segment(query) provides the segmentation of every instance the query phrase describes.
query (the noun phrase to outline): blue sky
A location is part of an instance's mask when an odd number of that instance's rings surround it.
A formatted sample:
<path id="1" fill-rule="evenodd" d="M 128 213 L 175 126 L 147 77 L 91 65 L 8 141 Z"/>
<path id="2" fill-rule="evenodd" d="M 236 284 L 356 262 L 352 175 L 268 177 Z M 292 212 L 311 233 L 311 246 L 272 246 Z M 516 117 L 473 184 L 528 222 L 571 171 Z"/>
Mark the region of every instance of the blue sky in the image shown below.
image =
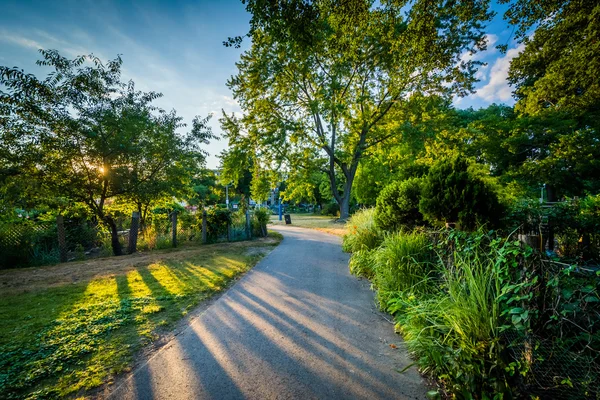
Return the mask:
<path id="1" fill-rule="evenodd" d="M 0 6 L 0 65 L 17 66 L 33 73 L 43 72 L 34 62 L 39 59 L 38 48 L 55 49 L 67 57 L 92 53 L 104 60 L 112 59 L 119 53 L 123 59 L 123 78 L 134 80 L 138 89 L 146 91 L 152 90 L 163 93 L 163 97 L 155 103 L 166 110 L 175 108 L 188 124 L 195 115 L 215 114 L 211 123 L 214 133 L 220 133 L 218 122 L 220 111 L 233 112 L 240 110 L 224 82 L 236 72 L 235 63 L 243 49 L 225 48 L 221 43 L 228 37 L 247 32 L 249 17 L 239 0 L 202 1 L 146 1 L 70 0 L 52 1 L 2 0 Z M 519 49 L 511 38 L 511 30 L 498 14 L 487 30 L 490 44 L 488 51 L 472 56 L 488 64 L 477 74 L 480 80 L 476 94 L 454 101 L 457 107 L 484 107 L 494 102 L 512 104 L 511 91 L 506 82 L 506 75 L 510 59 L 516 55 Z M 215 141 L 209 147 L 208 167 L 218 167 L 218 154 L 227 144 L 223 141 Z M 500 54 L 493 46 L 506 43 L 510 47 L 506 55 Z"/>

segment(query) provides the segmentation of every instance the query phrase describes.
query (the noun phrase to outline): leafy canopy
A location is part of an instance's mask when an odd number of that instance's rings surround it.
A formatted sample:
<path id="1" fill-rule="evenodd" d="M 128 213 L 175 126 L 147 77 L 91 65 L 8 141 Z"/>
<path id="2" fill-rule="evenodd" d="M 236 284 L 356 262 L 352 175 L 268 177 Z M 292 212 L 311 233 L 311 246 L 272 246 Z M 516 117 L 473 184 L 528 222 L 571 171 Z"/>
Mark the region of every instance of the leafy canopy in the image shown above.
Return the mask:
<path id="1" fill-rule="evenodd" d="M 460 61 L 462 51 L 476 51 L 486 48 L 482 23 L 490 18 L 486 1 L 439 1 L 385 2 L 377 5 L 369 1 L 351 1 L 279 2 L 266 2 L 269 6 L 263 9 L 264 2 L 248 1 L 248 9 L 253 12 L 251 35 L 252 45 L 237 64 L 238 72 L 228 83 L 245 114 L 238 123 L 243 129 L 234 128 L 230 143 L 233 148 L 247 142 L 264 168 L 278 169 L 282 164 L 289 172 L 303 169 L 325 172 L 328 176 L 332 195 L 341 208 L 341 218 L 347 217 L 351 190 L 358 166 L 367 149 L 397 134 L 398 130 L 380 129 L 390 112 L 404 106 L 412 94 L 467 94 L 472 88 L 477 61 Z M 308 29 L 304 35 L 295 35 L 296 29 L 302 29 L 295 18 L 299 18 Z"/>

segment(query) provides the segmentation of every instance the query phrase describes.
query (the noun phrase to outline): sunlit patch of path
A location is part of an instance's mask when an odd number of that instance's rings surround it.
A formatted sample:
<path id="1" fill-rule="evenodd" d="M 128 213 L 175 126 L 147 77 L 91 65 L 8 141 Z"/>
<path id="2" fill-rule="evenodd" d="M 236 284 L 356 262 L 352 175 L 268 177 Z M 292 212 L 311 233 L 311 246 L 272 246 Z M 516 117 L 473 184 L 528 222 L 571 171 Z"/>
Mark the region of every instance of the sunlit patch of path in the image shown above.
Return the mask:
<path id="1" fill-rule="evenodd" d="M 282 244 L 160 351 L 139 368 L 108 396 L 115 399 L 190 399 L 351 398 L 379 399 L 400 398 L 425 398 L 426 389 L 417 371 L 413 367 L 400 374 L 411 363 L 398 335 L 393 334 L 393 328 L 377 310 L 367 282 L 358 280 L 347 272 L 348 255 L 342 252 L 339 238 L 312 230 L 286 227 L 276 227 L 285 237 Z M 208 272 L 196 269 L 187 273 L 201 276 Z"/>

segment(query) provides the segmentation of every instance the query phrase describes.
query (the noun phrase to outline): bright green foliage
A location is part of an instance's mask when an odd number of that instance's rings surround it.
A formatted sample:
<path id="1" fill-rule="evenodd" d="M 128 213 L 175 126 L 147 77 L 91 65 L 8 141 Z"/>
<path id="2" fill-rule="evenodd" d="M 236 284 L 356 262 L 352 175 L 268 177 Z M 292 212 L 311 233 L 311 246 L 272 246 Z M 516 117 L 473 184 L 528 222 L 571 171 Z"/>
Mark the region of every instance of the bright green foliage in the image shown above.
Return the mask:
<path id="1" fill-rule="evenodd" d="M 276 184 L 274 175 L 268 171 L 261 168 L 258 162 L 254 162 L 254 167 L 250 190 L 251 198 L 259 204 L 263 203 L 268 199 L 272 189 Z"/>
<path id="2" fill-rule="evenodd" d="M 559 394 L 568 398 L 592 398 L 598 391 L 597 383 L 600 376 L 600 361 L 594 349 L 600 344 L 600 322 L 596 319 L 600 303 L 600 284 L 595 273 L 563 264 L 552 264 L 549 259 L 543 263 L 531 248 L 491 233 L 467 233 L 453 230 L 433 233 L 398 233 L 387 237 L 378 250 L 358 252 L 351 265 L 353 271 L 364 276 L 371 276 L 381 307 L 395 316 L 398 329 L 423 370 L 437 377 L 449 393 L 460 398 L 470 398 L 475 393 L 489 398 L 497 394 L 518 397 L 528 394 L 520 391 L 525 385 L 541 394 Z"/>
<path id="3" fill-rule="evenodd" d="M 270 212 L 264 208 L 254 210 L 252 221 L 253 232 L 253 236 L 263 237 L 267 236 L 267 225 L 270 220 Z"/>
<path id="4" fill-rule="evenodd" d="M 516 107 L 517 111 L 529 114 L 558 110 L 571 112 L 578 116 L 588 110 L 597 116 L 600 97 L 600 84 L 598 77 L 600 70 L 600 44 L 597 39 L 600 29 L 600 4 L 596 1 L 552 0 L 535 1 L 521 0 L 502 0 L 512 3 L 504 17 L 519 27 L 517 38 L 524 44 L 524 51 L 512 60 L 509 72 L 509 80 L 516 88 L 515 93 L 518 100 Z M 535 32 L 530 37 L 528 29 L 535 25 Z M 597 121 L 589 120 L 597 129 L 599 125 Z"/>
<path id="5" fill-rule="evenodd" d="M 368 279 L 372 279 L 375 275 L 374 267 L 375 263 L 375 256 L 378 249 L 363 249 L 352 253 L 349 263 L 349 268 L 351 273 L 355 275 L 360 277 L 364 277 Z"/>
<path id="6" fill-rule="evenodd" d="M 131 367 L 135 353 L 170 328 L 200 302 L 225 288 L 229 282 L 256 262 L 258 258 L 245 256 L 245 247 L 237 247 L 233 250 L 221 246 L 180 260 L 172 259 L 167 254 L 162 261 L 148 265 L 139 265 L 125 273 L 91 279 L 78 283 L 24 291 L 0 294 L 0 313 L 3 322 L 0 327 L 0 398 L 7 399 L 38 398 L 62 398 L 82 395 L 87 390 L 100 386 Z M 258 246 L 257 242 L 246 246 Z"/>
<path id="7" fill-rule="evenodd" d="M 375 223 L 374 218 L 375 210 L 371 208 L 372 209 L 362 209 L 353 214 L 346 225 L 347 229 L 347 233 L 343 238 L 343 247 L 344 251 L 354 253 L 363 250 L 371 250 L 377 248 L 383 239 L 382 233 Z"/>
<path id="8" fill-rule="evenodd" d="M 458 223 L 461 229 L 473 229 L 479 225 L 487 224 L 496 225 L 502 211 L 497 195 L 491 187 L 482 179 L 470 171 L 470 164 L 468 160 L 459 156 L 448 159 L 442 159 L 432 167 L 424 181 L 419 209 L 426 218 L 433 223 L 445 222 L 450 223 Z"/>
<path id="9" fill-rule="evenodd" d="M 225 188 L 218 181 L 216 174 L 211 170 L 207 169 L 203 169 L 191 180 L 192 192 L 187 196 L 189 196 L 187 200 L 189 204 L 194 205 L 210 206 L 225 202 Z"/>
<path id="10" fill-rule="evenodd" d="M 425 224 L 423 216 L 419 210 L 419 204 L 421 197 L 422 178 L 413 178 L 403 181 L 396 181 L 385 187 L 381 192 L 377 199 L 377 204 L 375 210 L 375 221 L 378 227 L 384 231 L 393 232 L 398 230 L 403 227 L 410 228 L 421 226 Z"/>
<path id="11" fill-rule="evenodd" d="M 365 0 L 298 2 L 248 1 L 247 8 L 252 14 L 250 35 L 252 39 L 251 48 L 243 54 L 237 65 L 238 73 L 227 82 L 244 113 L 241 123 L 242 129 L 236 129 L 230 145 L 239 147 L 246 139 L 261 162 L 272 169 L 322 171 L 328 175 L 331 193 L 340 207 L 340 218 L 348 219 L 352 187 L 360 160 L 369 155 L 367 150 L 391 138 L 398 130 L 381 129 L 390 113 L 405 106 L 413 93 L 466 93 L 471 90 L 477 62 L 460 62 L 462 51 L 485 49 L 483 22 L 490 18 L 486 1 L 478 2 L 414 1 L 406 8 L 404 2 L 385 2 L 378 4 Z"/>
<path id="12" fill-rule="evenodd" d="M 396 294 L 387 304 L 387 310 L 396 316 L 397 328 L 402 334 L 408 349 L 416 354 L 420 366 L 441 379 L 452 394 L 461 398 L 470 398 L 475 393 L 491 395 L 508 391 L 504 381 L 499 342 L 500 307 L 496 300 L 500 292 L 499 282 L 495 274 L 495 260 L 481 253 L 477 246 L 468 249 L 459 247 L 455 250 L 452 266 L 437 263 L 429 268 L 436 268 L 435 274 L 440 278 L 437 285 L 428 284 L 433 293 L 424 294 L 407 291 Z M 439 254 L 439 260 L 447 256 Z"/>
<path id="13" fill-rule="evenodd" d="M 231 222 L 231 212 L 225 209 L 225 210 L 214 207 L 206 209 L 207 217 L 207 239 L 212 242 L 217 241 L 218 238 L 222 237 L 226 237 L 227 233 L 228 226 Z"/>
<path id="14" fill-rule="evenodd" d="M 85 204 L 93 215 L 110 229 L 114 254 L 119 255 L 121 251 L 115 220 L 106 205 L 117 197 L 132 201 L 145 216 L 150 204 L 162 198 L 182 194 L 188 188 L 190 180 L 204 160 L 206 154 L 200 147 L 213 137 L 206 119 L 195 118 L 190 132 L 184 136 L 176 131 L 184 125 L 174 111 L 168 113 L 151 105 L 161 94 L 136 91 L 133 82 L 121 83 L 121 58 L 110 61 L 105 65 L 95 56 L 81 56 L 68 60 L 55 51 L 41 51 L 43 60 L 37 63 L 53 70 L 45 79 L 40 80 L 16 68 L 0 67 L 0 116 L 0 180 L 4 181 L 3 190 L 6 194 L 17 193 L 14 201 L 21 201 L 20 189 L 37 191 L 36 186 L 44 196 L 56 205 L 59 198 L 65 198 L 67 204 L 77 202 Z M 21 180 L 29 183 L 24 186 L 20 185 Z"/>
<path id="15" fill-rule="evenodd" d="M 434 281 L 433 257 L 429 250 L 430 242 L 428 235 L 424 233 L 415 231 L 416 232 L 397 232 L 387 236 L 374 256 L 374 265 L 375 275 L 373 281 L 374 285 L 377 289 L 377 296 L 380 306 L 385 309 L 390 299 L 398 292 L 428 292 L 428 286 Z"/>

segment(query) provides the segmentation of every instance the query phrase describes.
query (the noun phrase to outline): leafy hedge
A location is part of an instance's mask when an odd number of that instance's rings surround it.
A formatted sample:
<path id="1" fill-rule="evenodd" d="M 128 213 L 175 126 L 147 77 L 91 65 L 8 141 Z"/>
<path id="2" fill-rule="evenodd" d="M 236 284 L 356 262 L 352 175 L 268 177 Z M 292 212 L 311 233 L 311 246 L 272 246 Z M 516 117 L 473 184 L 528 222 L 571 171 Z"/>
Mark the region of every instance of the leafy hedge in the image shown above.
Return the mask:
<path id="1" fill-rule="evenodd" d="M 419 203 L 421 198 L 422 184 L 422 179 L 418 178 L 412 178 L 407 180 L 393 182 L 384 188 L 377 198 L 375 212 L 375 221 L 380 228 L 385 231 L 392 232 L 399 230 L 402 227 L 408 227 L 423 226 L 425 223 L 423 216 L 419 210 Z"/>
<path id="2" fill-rule="evenodd" d="M 353 252 L 350 263 L 351 272 L 371 278 L 382 308 L 395 316 L 398 330 L 423 371 L 437 377 L 449 395 L 461 398 L 526 397 L 535 395 L 544 398 L 597 398 L 600 394 L 600 317 L 600 272 L 551 260 L 519 242 L 496 233 L 481 230 L 471 233 L 454 230 L 439 232 L 400 232 L 387 236 L 378 248 L 361 247 Z M 344 237 L 344 246 L 350 250 L 367 235 L 356 229 Z"/>
<path id="3" fill-rule="evenodd" d="M 207 240 L 211 242 L 217 241 L 227 237 L 228 224 L 231 223 L 231 211 L 218 208 L 208 208 L 207 211 Z"/>
<path id="4" fill-rule="evenodd" d="M 371 208 L 358 211 L 351 216 L 346 225 L 348 233 L 344 236 L 343 245 L 344 251 L 353 253 L 358 251 L 375 249 L 379 246 L 383 239 L 383 234 L 376 225 L 374 220 L 375 210 Z"/>
<path id="5" fill-rule="evenodd" d="M 424 180 L 419 208 L 427 220 L 433 223 L 458 223 L 461 228 L 467 230 L 473 230 L 478 226 L 486 224 L 490 227 L 497 227 L 503 211 L 496 192 L 489 184 L 469 170 L 471 164 L 466 158 L 459 156 L 451 158 L 442 159 L 433 166 Z"/>

